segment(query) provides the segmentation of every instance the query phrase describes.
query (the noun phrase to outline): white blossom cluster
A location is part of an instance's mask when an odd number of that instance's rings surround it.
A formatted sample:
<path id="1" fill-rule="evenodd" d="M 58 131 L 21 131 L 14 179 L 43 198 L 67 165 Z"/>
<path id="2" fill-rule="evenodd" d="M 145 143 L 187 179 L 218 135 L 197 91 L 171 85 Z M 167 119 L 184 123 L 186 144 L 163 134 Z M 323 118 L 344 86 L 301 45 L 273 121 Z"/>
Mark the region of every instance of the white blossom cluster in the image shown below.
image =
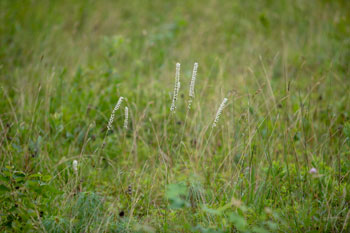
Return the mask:
<path id="1" fill-rule="evenodd" d="M 76 173 L 78 172 L 78 161 L 76 160 L 74 160 L 72 164 L 73 171 Z"/>
<path id="2" fill-rule="evenodd" d="M 175 82 L 173 98 L 171 108 L 170 107 L 171 112 L 174 112 L 176 108 L 177 97 L 179 92 L 180 86 L 180 63 L 176 63 L 176 67 Z"/>
<path id="3" fill-rule="evenodd" d="M 128 127 L 128 107 L 125 107 L 125 115 L 124 124 L 124 128 L 127 129 Z"/>
<path id="4" fill-rule="evenodd" d="M 216 127 L 217 122 L 218 122 L 224 108 L 226 103 L 227 103 L 228 99 L 226 98 L 224 98 L 223 101 L 220 106 L 216 114 L 215 121 L 214 119 L 213 127 Z"/>
<path id="5" fill-rule="evenodd" d="M 112 129 L 112 124 L 114 120 L 115 114 L 115 112 L 119 109 L 122 102 L 124 98 L 125 97 L 120 97 L 118 101 L 113 110 L 108 123 L 107 127 L 108 131 Z"/>
<path id="6" fill-rule="evenodd" d="M 194 64 L 192 75 L 191 81 L 190 84 L 189 95 L 192 99 L 194 96 L 194 90 L 196 78 L 197 74 L 198 64 L 197 62 L 195 63 Z"/>

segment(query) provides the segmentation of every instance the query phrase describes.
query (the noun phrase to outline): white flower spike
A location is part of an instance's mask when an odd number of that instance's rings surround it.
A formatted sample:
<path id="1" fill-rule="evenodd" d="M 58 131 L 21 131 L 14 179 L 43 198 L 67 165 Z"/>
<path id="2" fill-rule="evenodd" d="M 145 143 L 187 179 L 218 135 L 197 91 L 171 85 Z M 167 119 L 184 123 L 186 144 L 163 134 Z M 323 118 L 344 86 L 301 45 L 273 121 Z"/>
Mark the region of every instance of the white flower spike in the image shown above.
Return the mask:
<path id="1" fill-rule="evenodd" d="M 190 86 L 189 92 L 189 96 L 192 98 L 193 98 L 195 94 L 194 91 L 196 78 L 197 74 L 198 64 L 197 62 L 195 63 L 194 64 L 192 75 Z"/>
<path id="2" fill-rule="evenodd" d="M 76 174 L 78 171 L 78 161 L 76 160 L 74 160 L 72 164 L 73 170 Z"/>
<path id="3" fill-rule="evenodd" d="M 176 67 L 175 82 L 173 98 L 171 108 L 170 107 L 171 112 L 174 112 L 176 108 L 177 97 L 179 92 L 180 86 L 180 63 L 176 63 Z"/>
<path id="4" fill-rule="evenodd" d="M 114 120 L 115 114 L 115 112 L 119 109 L 122 102 L 124 98 L 125 97 L 120 97 L 111 114 L 107 127 L 108 131 L 112 129 L 112 124 Z"/>
<path id="5" fill-rule="evenodd" d="M 128 127 L 128 107 L 125 107 L 125 115 L 124 124 L 124 128 L 127 129 Z"/>
<path id="6" fill-rule="evenodd" d="M 227 103 L 228 99 L 226 98 L 224 98 L 223 101 L 220 106 L 216 114 L 216 116 L 214 122 L 212 126 L 213 128 L 216 127 L 217 124 L 224 108 L 226 103 Z"/>

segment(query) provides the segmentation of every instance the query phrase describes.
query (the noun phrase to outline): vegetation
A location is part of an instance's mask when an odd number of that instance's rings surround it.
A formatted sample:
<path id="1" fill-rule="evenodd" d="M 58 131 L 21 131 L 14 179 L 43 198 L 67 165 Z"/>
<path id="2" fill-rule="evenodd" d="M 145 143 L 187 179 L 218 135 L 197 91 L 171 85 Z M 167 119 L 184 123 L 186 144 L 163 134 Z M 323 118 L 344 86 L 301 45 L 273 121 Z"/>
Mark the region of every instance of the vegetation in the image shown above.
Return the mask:
<path id="1" fill-rule="evenodd" d="M 1 0 L 0 8 L 0 232 L 331 232 L 350 232 L 350 91 L 350 2 L 345 0 L 268 0 L 204 1 L 186 0 L 173 1 L 51 0 Z M 193 65 L 197 61 L 198 67 L 193 97 L 189 94 Z M 176 82 L 174 93 L 175 65 L 181 63 L 180 83 Z M 113 109 L 120 97 L 124 97 L 114 113 L 114 121 L 107 127 Z M 178 90 L 175 109 L 171 111 L 173 96 Z M 125 122 L 125 107 L 128 107 L 128 122 Z"/>

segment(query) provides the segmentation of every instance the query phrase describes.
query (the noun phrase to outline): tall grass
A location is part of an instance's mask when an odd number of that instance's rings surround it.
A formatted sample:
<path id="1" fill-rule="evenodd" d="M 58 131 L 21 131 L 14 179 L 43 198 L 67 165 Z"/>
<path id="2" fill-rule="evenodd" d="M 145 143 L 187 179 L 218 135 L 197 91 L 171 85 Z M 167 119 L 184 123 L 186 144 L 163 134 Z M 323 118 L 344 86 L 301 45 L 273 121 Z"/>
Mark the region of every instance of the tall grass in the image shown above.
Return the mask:
<path id="1" fill-rule="evenodd" d="M 349 42 L 350 6 L 347 1 L 267 1 L 149 1 L 29 1 L 2 0 L 0 4 L 0 195 L 0 231 L 9 232 L 265 232 L 348 232 L 350 212 L 349 150 L 350 146 Z M 174 88 L 174 64 L 181 63 L 181 90 L 179 65 Z"/>

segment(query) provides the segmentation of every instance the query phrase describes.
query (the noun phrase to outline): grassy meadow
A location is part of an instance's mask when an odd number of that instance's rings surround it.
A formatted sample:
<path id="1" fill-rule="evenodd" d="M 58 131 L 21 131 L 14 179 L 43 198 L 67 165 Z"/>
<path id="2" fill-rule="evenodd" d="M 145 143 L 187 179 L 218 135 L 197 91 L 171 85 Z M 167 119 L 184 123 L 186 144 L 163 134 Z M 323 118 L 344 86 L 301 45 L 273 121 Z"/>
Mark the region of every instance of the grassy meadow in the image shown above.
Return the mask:
<path id="1" fill-rule="evenodd" d="M 346 0 L 184 0 L 174 1 L 156 0 L 148 1 L 98 0 L 0 0 L 0 232 L 207 232 L 350 232 L 350 2 Z M 193 67 L 198 62 L 195 84 L 191 82 Z M 179 81 L 176 81 L 176 63 L 181 63 Z M 176 107 L 171 112 L 172 100 Z"/>

